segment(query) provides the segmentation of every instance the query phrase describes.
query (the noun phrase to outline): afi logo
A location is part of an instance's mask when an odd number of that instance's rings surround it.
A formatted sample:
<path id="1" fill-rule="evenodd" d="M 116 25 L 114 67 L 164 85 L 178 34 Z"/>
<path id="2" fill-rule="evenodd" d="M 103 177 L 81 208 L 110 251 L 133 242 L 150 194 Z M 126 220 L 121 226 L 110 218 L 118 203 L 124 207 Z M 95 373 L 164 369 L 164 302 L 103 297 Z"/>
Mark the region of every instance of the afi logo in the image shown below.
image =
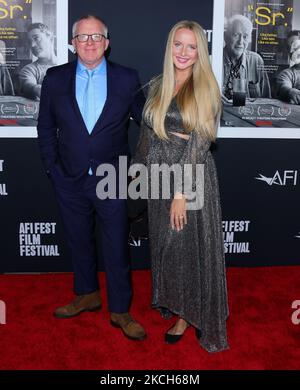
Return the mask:
<path id="1" fill-rule="evenodd" d="M 130 234 L 129 237 L 128 244 L 131 246 L 137 247 L 141 247 L 142 245 L 142 241 L 144 241 L 148 240 L 148 237 L 144 236 L 136 237 L 132 236 L 132 234 Z"/>
<path id="2" fill-rule="evenodd" d="M 273 177 L 267 177 L 261 174 L 258 175 L 261 176 L 254 179 L 259 180 L 266 182 L 269 186 L 274 185 L 285 186 L 290 183 L 292 185 L 296 186 L 297 184 L 297 179 L 298 171 L 289 170 L 285 170 L 281 176 L 278 170 Z"/>
<path id="3" fill-rule="evenodd" d="M 6 307 L 5 302 L 1 301 L 0 302 L 0 325 L 5 325 L 6 323 Z"/>
<path id="4" fill-rule="evenodd" d="M 130 237 L 128 242 L 130 246 L 139 247 L 141 247 L 141 239 L 139 238 L 135 238 L 131 236 L 132 237 Z"/>
<path id="5" fill-rule="evenodd" d="M 300 323 L 300 300 L 295 300 L 292 304 L 291 308 L 296 309 L 293 313 L 291 317 L 291 320 L 294 325 L 299 325 Z"/>

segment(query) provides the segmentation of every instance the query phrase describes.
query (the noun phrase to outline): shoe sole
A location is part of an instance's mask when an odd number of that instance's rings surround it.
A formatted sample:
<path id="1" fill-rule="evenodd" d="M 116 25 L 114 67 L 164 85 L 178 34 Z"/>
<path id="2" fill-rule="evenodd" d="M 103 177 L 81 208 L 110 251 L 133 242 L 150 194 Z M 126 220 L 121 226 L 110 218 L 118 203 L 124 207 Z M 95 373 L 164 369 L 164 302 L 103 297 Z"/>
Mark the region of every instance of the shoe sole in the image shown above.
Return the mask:
<path id="1" fill-rule="evenodd" d="M 77 314 L 69 315 L 59 314 L 53 313 L 54 317 L 58 319 L 67 319 L 72 318 L 78 316 L 84 312 L 93 312 L 100 311 L 102 307 L 102 305 L 99 305 L 94 308 L 90 309 L 84 309 L 76 313 Z"/>
<path id="2" fill-rule="evenodd" d="M 165 335 L 165 343 L 169 344 L 171 345 L 176 343 L 180 341 L 184 335 L 184 333 L 181 335 L 170 335 L 172 334 Z M 173 338 L 169 336 L 176 336 L 178 337 L 173 337 Z"/>
<path id="3" fill-rule="evenodd" d="M 125 337 L 131 340 L 136 341 L 141 341 L 146 339 L 147 335 L 145 334 L 144 336 L 138 337 L 134 337 L 130 336 L 127 334 L 125 332 L 121 326 L 117 323 L 116 323 L 111 320 L 110 319 L 110 323 L 113 327 L 121 329 Z"/>

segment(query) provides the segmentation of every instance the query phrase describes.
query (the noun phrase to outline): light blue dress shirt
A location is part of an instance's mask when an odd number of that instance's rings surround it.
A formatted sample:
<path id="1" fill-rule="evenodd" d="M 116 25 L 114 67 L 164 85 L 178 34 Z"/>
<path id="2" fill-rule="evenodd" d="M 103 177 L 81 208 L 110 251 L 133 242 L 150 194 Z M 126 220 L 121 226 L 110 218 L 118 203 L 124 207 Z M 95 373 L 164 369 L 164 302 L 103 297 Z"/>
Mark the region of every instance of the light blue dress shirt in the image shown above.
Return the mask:
<path id="1" fill-rule="evenodd" d="M 92 70 L 93 74 L 94 98 L 94 102 L 93 106 L 95 109 L 94 124 L 96 123 L 102 112 L 107 96 L 107 63 L 104 57 L 102 61 L 98 66 Z M 81 113 L 84 118 L 85 94 L 87 86 L 88 80 L 88 76 L 87 71 L 91 71 L 86 67 L 78 60 L 77 64 L 76 73 L 76 99 Z M 92 128 L 87 131 L 91 132 Z"/>

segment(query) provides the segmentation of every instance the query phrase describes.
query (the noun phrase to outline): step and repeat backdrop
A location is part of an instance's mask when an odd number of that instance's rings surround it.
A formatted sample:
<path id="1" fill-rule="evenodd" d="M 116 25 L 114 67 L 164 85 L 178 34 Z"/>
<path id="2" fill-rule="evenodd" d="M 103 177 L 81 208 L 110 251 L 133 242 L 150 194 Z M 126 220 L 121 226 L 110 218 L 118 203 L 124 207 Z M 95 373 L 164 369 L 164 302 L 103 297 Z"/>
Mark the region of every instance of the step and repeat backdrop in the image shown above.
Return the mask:
<path id="1" fill-rule="evenodd" d="M 40 84 L 48 67 L 75 59 L 71 44 L 71 28 L 74 21 L 82 15 L 97 14 L 107 22 L 110 34 L 110 60 L 137 69 L 143 85 L 161 72 L 166 38 L 171 27 L 178 21 L 184 19 L 197 20 L 206 31 L 214 70 L 222 91 L 224 106 L 217 142 L 213 148 L 219 176 L 223 215 L 224 244 L 227 265 L 252 266 L 300 264 L 300 176 L 300 129 L 300 2 L 296 0 L 215 0 L 201 0 L 128 1 L 112 0 L 68 0 L 8 0 L 0 4 L 0 260 L 0 272 L 45 272 L 70 271 L 71 267 L 62 226 L 50 180 L 43 173 L 36 137 L 36 124 L 39 107 Z M 131 221 L 131 233 L 128 244 L 134 269 L 148 268 L 150 264 L 147 233 L 147 214 L 145 210 L 139 217 Z M 128 134 L 132 152 L 136 146 L 139 128 L 131 122 Z M 47 47 L 49 62 L 40 69 L 39 57 L 43 47 Z M 101 246 L 98 244 L 99 264 L 101 269 Z"/>

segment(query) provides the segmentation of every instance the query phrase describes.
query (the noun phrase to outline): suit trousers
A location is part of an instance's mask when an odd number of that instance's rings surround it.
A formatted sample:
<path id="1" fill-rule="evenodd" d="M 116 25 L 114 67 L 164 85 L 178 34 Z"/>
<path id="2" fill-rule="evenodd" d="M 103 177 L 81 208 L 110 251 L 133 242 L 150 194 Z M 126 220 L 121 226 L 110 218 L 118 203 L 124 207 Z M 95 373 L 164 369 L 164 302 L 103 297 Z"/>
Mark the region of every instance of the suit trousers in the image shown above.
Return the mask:
<path id="1" fill-rule="evenodd" d="M 64 226 L 67 240 L 71 255 L 74 274 L 74 290 L 77 295 L 88 294 L 98 289 L 96 240 L 95 233 L 96 218 L 98 219 L 100 230 L 100 239 L 104 266 L 106 273 L 108 305 L 110 311 L 119 313 L 128 312 L 132 293 L 131 288 L 128 243 L 128 221 L 126 200 L 120 199 L 110 199 L 100 200 L 96 194 L 96 188 L 99 178 L 87 174 L 75 183 L 71 179 L 64 177 L 58 167 L 51 174 L 52 180 Z"/>

